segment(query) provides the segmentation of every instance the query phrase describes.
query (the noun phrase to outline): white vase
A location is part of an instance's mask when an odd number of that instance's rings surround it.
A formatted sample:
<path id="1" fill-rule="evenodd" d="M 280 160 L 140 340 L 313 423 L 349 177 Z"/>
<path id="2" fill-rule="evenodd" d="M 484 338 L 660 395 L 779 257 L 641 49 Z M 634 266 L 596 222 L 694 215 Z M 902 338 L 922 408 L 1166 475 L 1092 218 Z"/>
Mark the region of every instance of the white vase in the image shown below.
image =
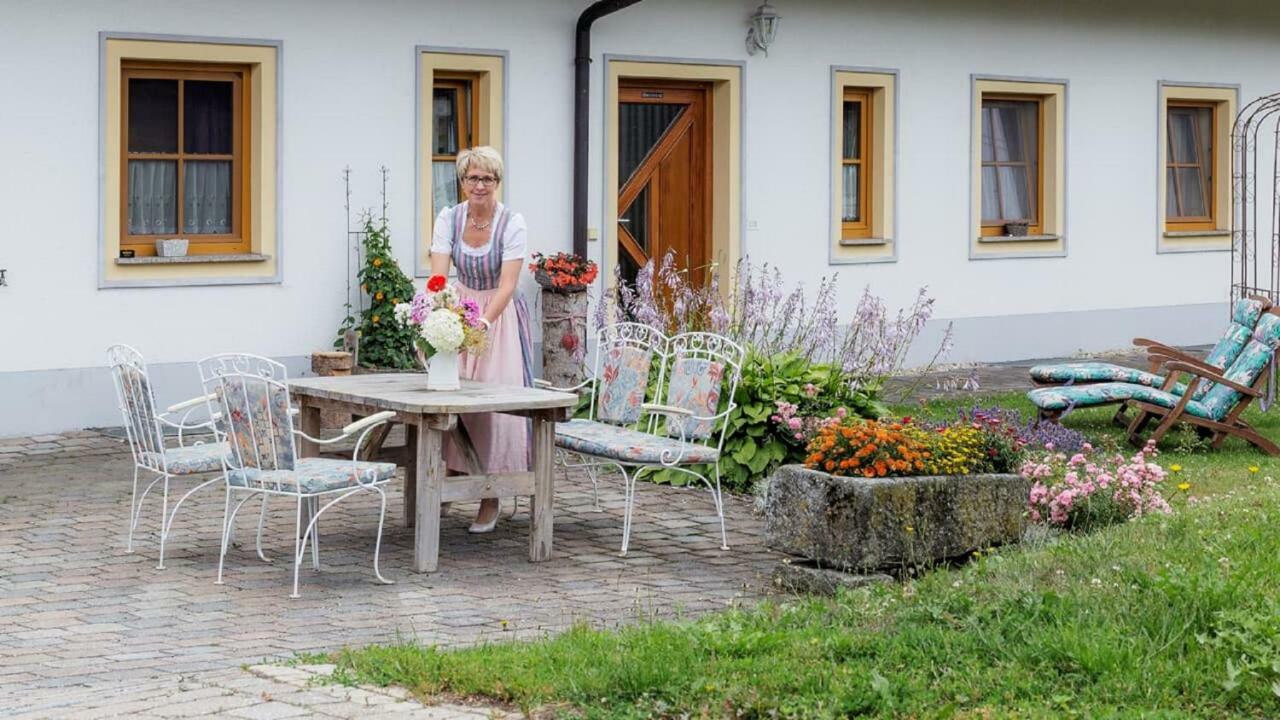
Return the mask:
<path id="1" fill-rule="evenodd" d="M 456 350 L 447 352 L 437 352 L 428 359 L 427 368 L 427 389 L 432 390 L 460 390 L 459 367 L 459 354 Z"/>

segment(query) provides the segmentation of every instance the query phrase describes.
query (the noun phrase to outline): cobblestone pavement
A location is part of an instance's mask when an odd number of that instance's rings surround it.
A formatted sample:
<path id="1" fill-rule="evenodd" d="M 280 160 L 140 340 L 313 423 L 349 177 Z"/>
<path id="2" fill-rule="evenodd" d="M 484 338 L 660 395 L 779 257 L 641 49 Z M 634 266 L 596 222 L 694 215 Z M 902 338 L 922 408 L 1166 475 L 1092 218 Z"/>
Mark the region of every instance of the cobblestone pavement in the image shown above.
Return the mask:
<path id="1" fill-rule="evenodd" d="M 759 598 L 766 590 L 773 556 L 761 547 L 760 526 L 746 498 L 727 498 L 730 552 L 719 551 L 713 506 L 707 491 L 640 484 L 631 552 L 620 558 L 622 496 L 618 477 L 602 477 L 599 512 L 593 507 L 590 482 L 581 476 L 557 481 L 555 552 L 552 560 L 534 565 L 527 561 L 528 505 L 491 535 L 473 536 L 465 532 L 475 505 L 454 506 L 443 524 L 440 572 L 420 575 L 410 572 L 412 532 L 404 527 L 398 483 L 390 499 L 381 568 L 397 584 L 377 585 L 370 570 L 377 508 L 375 495 L 351 497 L 322 517 L 322 571 L 302 570 L 301 599 L 290 600 L 293 509 L 280 499 L 268 517 L 264 545 L 274 564 L 261 563 L 252 548 L 253 517 L 239 522 L 238 537 L 247 543 L 229 552 L 224 586 L 214 585 L 223 497 L 216 483 L 183 504 L 167 549 L 166 570 L 156 570 L 158 507 L 149 496 L 132 555 L 124 551 L 133 464 L 123 441 L 90 431 L 24 438 L 0 438 L 0 717 L 226 716 L 234 717 L 353 716 L 367 703 L 315 698 L 315 707 L 280 700 L 304 690 L 254 690 L 267 680 L 241 671 L 239 666 L 288 659 L 297 653 L 404 640 L 448 646 L 540 637 L 580 622 L 601 626 L 700 613 Z M 395 716 L 415 708 L 430 717 L 475 717 L 474 711 L 449 711 L 401 702 Z"/>

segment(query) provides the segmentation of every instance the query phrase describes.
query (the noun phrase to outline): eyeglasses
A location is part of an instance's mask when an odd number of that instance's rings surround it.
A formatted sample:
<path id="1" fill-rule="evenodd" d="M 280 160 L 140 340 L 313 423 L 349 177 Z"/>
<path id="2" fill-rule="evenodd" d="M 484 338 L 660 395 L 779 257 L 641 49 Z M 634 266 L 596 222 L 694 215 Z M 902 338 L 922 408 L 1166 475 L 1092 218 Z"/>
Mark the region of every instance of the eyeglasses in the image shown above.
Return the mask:
<path id="1" fill-rule="evenodd" d="M 491 176 L 478 176 L 468 175 L 463 178 L 463 184 L 470 186 L 481 185 L 488 187 L 494 186 L 499 182 L 498 178 Z"/>

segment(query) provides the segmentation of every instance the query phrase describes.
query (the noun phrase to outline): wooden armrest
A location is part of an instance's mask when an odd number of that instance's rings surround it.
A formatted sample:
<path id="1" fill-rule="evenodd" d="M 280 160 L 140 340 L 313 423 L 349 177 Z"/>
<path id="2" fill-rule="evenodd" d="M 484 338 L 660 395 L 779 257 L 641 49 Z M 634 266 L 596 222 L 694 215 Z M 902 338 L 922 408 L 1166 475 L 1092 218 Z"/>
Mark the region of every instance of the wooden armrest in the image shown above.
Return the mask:
<path id="1" fill-rule="evenodd" d="M 1134 346 L 1148 348 L 1157 348 L 1173 350 L 1173 347 L 1164 343 L 1154 340 L 1139 337 L 1137 338 L 1133 338 L 1132 343 Z"/>
<path id="2" fill-rule="evenodd" d="M 1238 392 L 1254 398 L 1261 397 L 1262 392 L 1227 379 L 1216 371 L 1208 372 L 1199 367 L 1178 361 L 1166 363 L 1167 368 L 1171 371 L 1185 372 L 1200 378 L 1206 379 L 1226 386 Z"/>
<path id="3" fill-rule="evenodd" d="M 1160 348 L 1149 351 L 1149 358 L 1158 361 L 1162 364 L 1166 364 L 1170 362 L 1179 362 L 1195 366 L 1208 373 L 1217 374 L 1221 373 L 1222 369 L 1204 362 L 1184 352 L 1173 349 Z"/>

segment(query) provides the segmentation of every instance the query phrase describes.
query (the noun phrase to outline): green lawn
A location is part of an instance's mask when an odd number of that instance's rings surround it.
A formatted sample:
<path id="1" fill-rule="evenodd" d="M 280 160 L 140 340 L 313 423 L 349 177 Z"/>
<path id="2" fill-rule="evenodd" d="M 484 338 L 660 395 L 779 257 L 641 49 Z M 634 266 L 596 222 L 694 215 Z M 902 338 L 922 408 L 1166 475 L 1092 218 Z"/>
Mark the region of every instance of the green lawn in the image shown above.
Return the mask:
<path id="1" fill-rule="evenodd" d="M 931 718 L 1082 717 L 1280 717 L 1280 490 L 1276 462 L 1232 440 L 1222 451 L 1176 448 L 1176 437 L 1159 461 L 1183 465 L 1180 478 L 1193 484 L 1192 494 L 1213 498 L 1188 508 L 1184 494 L 1175 499 L 1176 515 L 1152 517 L 1099 531 L 991 552 L 960 568 L 938 570 L 911 582 L 847 593 L 833 600 L 786 598 L 689 622 L 644 624 L 609 633 L 582 628 L 537 642 L 499 644 L 454 652 L 411 646 L 375 647 L 336 654 L 340 680 L 402 685 L 425 697 L 443 693 L 496 699 L 528 711 L 590 717 L 842 717 L 858 715 Z M 1074 413 L 1066 422 L 1099 437 L 1118 437 L 1106 410 Z M 944 417 L 974 402 L 970 399 L 898 409 L 908 414 Z M 1268 434 L 1280 434 L 1280 417 L 1262 418 L 1254 411 L 1251 418 Z M 984 398 L 1027 409 L 1020 394 Z"/>

